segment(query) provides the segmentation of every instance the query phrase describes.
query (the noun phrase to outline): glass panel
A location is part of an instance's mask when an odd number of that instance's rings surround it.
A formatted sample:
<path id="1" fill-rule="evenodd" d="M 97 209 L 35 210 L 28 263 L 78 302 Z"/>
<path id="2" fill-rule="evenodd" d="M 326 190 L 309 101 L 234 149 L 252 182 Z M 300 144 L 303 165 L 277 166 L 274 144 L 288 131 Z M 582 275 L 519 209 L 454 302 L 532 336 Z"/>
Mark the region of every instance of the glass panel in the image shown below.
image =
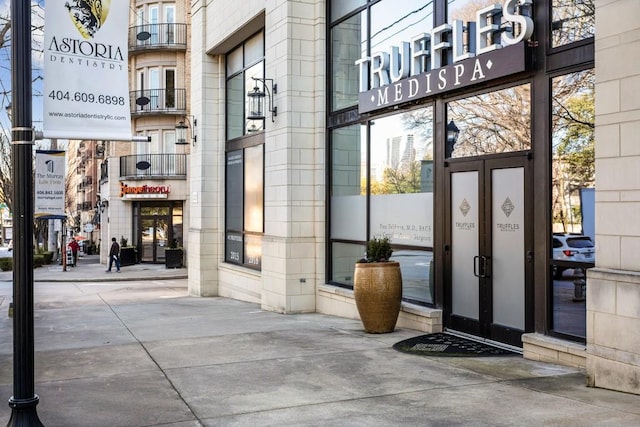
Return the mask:
<path id="1" fill-rule="evenodd" d="M 586 270 L 595 264 L 595 218 L 595 161 L 594 142 L 595 136 L 594 73 L 592 69 L 557 77 L 552 80 L 553 101 L 552 108 L 552 215 L 553 219 L 552 240 L 553 308 L 553 331 L 584 338 L 586 336 Z"/>
<path id="2" fill-rule="evenodd" d="M 371 7 L 371 53 L 382 52 L 389 52 L 391 46 L 400 46 L 400 42 L 405 41 L 409 41 L 415 36 L 421 33 L 428 33 L 433 27 L 433 2 L 421 0 L 397 0 L 393 1 L 382 1 Z"/>
<path id="3" fill-rule="evenodd" d="M 431 249 L 433 245 L 433 107 L 427 107 L 375 120 L 371 126 L 370 208 L 370 236 L 384 235 L 390 237 L 393 245 L 412 246 L 416 249 L 394 249 L 392 260 L 400 262 L 403 284 L 403 298 L 429 303 L 433 303 L 433 280 L 431 275 L 433 255 Z M 419 250 L 420 246 L 426 250 Z"/>
<path id="4" fill-rule="evenodd" d="M 244 174 L 243 159 L 243 150 L 239 150 L 227 153 L 226 170 L 226 200 L 225 204 L 226 214 L 226 230 L 243 231 L 243 178 Z"/>
<path id="5" fill-rule="evenodd" d="M 257 61 L 264 57 L 264 47 L 263 34 L 259 33 L 245 42 L 244 51 L 244 62 L 245 66 L 252 64 Z"/>
<path id="6" fill-rule="evenodd" d="M 232 51 L 226 56 L 227 76 L 228 77 L 242 70 L 243 68 L 243 48 L 239 47 Z"/>
<path id="7" fill-rule="evenodd" d="M 519 86 L 479 95 L 448 103 L 447 114 L 447 123 L 453 123 L 459 132 L 456 139 L 447 142 L 446 155 L 455 158 L 527 150 L 531 149 L 530 84 L 524 84 Z"/>
<path id="8" fill-rule="evenodd" d="M 473 319 L 479 319 L 479 286 L 478 279 L 474 275 L 474 264 L 475 258 L 479 253 L 479 236 L 478 217 L 479 211 L 478 188 L 478 171 L 451 173 L 451 208 L 452 216 L 451 220 L 452 228 L 451 232 L 452 242 L 451 246 L 452 284 L 452 313 L 458 315 Z"/>
<path id="9" fill-rule="evenodd" d="M 141 227 L 142 231 L 142 245 L 141 262 L 153 262 L 153 248 L 154 226 L 154 219 L 142 219 L 142 223 Z"/>
<path id="10" fill-rule="evenodd" d="M 244 264 L 249 267 L 257 269 L 261 268 L 262 239 L 262 236 L 260 236 L 245 234 L 244 253 Z"/>
<path id="11" fill-rule="evenodd" d="M 335 26 L 331 29 L 332 57 L 332 109 L 337 110 L 357 104 L 359 88 L 359 68 L 354 64 L 366 51 L 366 12 L 362 12 Z"/>
<path id="12" fill-rule="evenodd" d="M 331 209 L 331 239 L 357 240 L 362 241 L 366 240 L 366 215 L 366 135 L 361 133 L 362 125 L 356 125 L 334 130 L 332 134 Z"/>
<path id="13" fill-rule="evenodd" d="M 427 107 L 409 112 L 378 119 L 371 126 L 370 209 L 370 236 L 384 235 L 389 236 L 393 245 L 405 245 L 431 248 L 433 244 L 433 108 Z"/>
<path id="14" fill-rule="evenodd" d="M 403 298 L 421 302 L 434 303 L 434 278 L 433 255 L 432 251 L 426 251 L 402 249 L 400 250 L 394 250 L 390 260 L 399 262 L 400 264 L 403 285 Z"/>
<path id="15" fill-rule="evenodd" d="M 332 22 L 347 14 L 351 11 L 357 8 L 366 4 L 367 0 L 331 0 L 331 20 Z"/>
<path id="16" fill-rule="evenodd" d="M 246 94 L 244 90 L 244 82 L 243 75 L 240 74 L 228 80 L 226 88 L 227 94 L 226 113 L 227 135 L 227 139 L 231 139 L 239 137 L 243 135 L 244 107 Z"/>
<path id="17" fill-rule="evenodd" d="M 176 205 L 173 207 L 172 228 L 172 247 L 183 247 L 183 207 L 180 205 Z"/>
<path id="18" fill-rule="evenodd" d="M 331 247 L 332 265 L 332 272 L 331 281 L 337 283 L 353 286 L 353 278 L 355 263 L 363 257 L 365 252 L 365 246 L 357 244 L 336 243 L 332 243 Z"/>
<path id="19" fill-rule="evenodd" d="M 155 231 L 155 241 L 156 257 L 155 262 L 164 262 L 165 258 L 165 250 L 168 245 L 168 218 L 166 217 L 157 219 Z"/>
<path id="20" fill-rule="evenodd" d="M 164 216 L 165 215 L 169 215 L 169 207 L 157 206 L 142 206 L 140 215 L 145 216 L 160 215 Z"/>
<path id="21" fill-rule="evenodd" d="M 254 87 L 258 87 L 262 92 L 266 94 L 263 82 L 253 80 L 253 77 L 258 78 L 263 78 L 264 74 L 264 62 L 262 61 L 246 70 L 245 77 L 246 75 L 245 88 L 246 88 L 244 93 L 245 97 L 245 117 L 249 115 L 250 109 L 250 102 L 249 97 L 246 96 L 247 92 L 251 91 Z M 246 119 L 246 127 L 247 133 L 251 133 L 260 131 L 264 129 L 264 119 L 252 120 Z M 266 116 L 271 114 L 266 107 L 268 106 L 268 95 L 266 95 L 264 99 L 263 111 Z"/>
<path id="22" fill-rule="evenodd" d="M 263 156 L 263 145 L 250 147 L 245 149 L 244 168 L 244 227 L 245 231 L 254 232 L 263 232 L 263 209 L 264 205 L 263 188 L 263 167 L 264 163 Z"/>
<path id="23" fill-rule="evenodd" d="M 524 216 L 525 209 L 524 200 L 524 168 L 497 169 L 492 171 L 492 256 L 491 261 L 493 306 L 493 323 L 504 326 L 524 330 L 525 297 Z"/>
<path id="24" fill-rule="evenodd" d="M 552 7 L 552 47 L 556 47 L 564 45 L 591 37 L 595 36 L 595 0 L 553 0 Z"/>

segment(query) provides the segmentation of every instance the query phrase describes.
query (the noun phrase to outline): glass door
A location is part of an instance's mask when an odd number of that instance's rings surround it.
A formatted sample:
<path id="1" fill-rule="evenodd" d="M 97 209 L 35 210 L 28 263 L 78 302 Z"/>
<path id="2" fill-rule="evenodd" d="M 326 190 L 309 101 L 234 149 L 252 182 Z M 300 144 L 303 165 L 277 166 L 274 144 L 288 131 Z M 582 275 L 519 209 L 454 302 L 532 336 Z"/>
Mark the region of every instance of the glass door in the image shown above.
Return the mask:
<path id="1" fill-rule="evenodd" d="M 168 207 L 158 207 L 150 208 L 142 208 L 143 214 L 140 218 L 140 238 L 141 262 L 162 263 L 165 261 L 165 250 L 169 245 L 170 234 L 169 233 L 170 219 Z"/>
<path id="2" fill-rule="evenodd" d="M 445 327 L 521 347 L 521 333 L 532 328 L 531 282 L 533 261 L 530 245 L 530 206 L 528 202 L 527 157 L 520 155 L 490 159 L 463 161 L 449 164 L 446 172 L 448 200 L 445 286 Z"/>

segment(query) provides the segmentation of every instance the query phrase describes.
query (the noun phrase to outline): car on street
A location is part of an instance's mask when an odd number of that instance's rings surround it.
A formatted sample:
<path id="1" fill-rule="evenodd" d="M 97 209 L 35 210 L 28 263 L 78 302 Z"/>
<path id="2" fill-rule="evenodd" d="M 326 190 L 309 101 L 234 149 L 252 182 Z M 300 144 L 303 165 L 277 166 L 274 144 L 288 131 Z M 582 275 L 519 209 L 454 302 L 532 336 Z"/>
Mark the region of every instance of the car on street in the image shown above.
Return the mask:
<path id="1" fill-rule="evenodd" d="M 579 263 L 595 263 L 595 245 L 592 239 L 588 236 L 577 234 L 554 233 L 552 242 L 553 246 L 553 260 L 571 262 L 576 262 L 576 268 L 584 268 Z M 564 271 L 570 267 L 555 265 L 553 266 L 554 278 L 561 279 Z"/>

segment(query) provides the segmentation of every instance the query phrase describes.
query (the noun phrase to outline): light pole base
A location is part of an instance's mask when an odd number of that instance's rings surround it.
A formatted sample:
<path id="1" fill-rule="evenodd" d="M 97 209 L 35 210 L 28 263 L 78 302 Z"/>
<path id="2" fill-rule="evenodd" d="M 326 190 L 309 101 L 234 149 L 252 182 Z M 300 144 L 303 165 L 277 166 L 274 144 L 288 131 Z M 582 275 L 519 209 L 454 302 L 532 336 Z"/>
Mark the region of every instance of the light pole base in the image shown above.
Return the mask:
<path id="1" fill-rule="evenodd" d="M 9 405 L 12 409 L 12 413 L 9 421 L 7 427 L 19 426 L 30 427 L 45 427 L 39 419 L 36 411 L 36 407 L 39 401 L 38 395 L 34 395 L 34 397 L 29 399 L 16 399 L 12 396 L 9 400 Z"/>

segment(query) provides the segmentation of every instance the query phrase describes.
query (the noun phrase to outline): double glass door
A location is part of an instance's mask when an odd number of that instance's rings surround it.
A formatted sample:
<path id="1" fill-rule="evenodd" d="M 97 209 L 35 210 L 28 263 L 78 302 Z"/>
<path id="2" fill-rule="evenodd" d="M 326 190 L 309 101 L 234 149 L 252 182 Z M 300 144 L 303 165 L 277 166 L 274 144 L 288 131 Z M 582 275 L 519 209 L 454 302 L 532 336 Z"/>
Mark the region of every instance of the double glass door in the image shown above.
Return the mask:
<path id="1" fill-rule="evenodd" d="M 452 162 L 446 167 L 447 213 L 445 257 L 445 326 L 477 336 L 521 347 L 521 336 L 523 332 L 532 328 L 533 308 L 531 295 L 532 285 L 533 252 L 531 246 L 531 205 L 528 199 L 529 187 L 527 155 L 500 156 Z"/>
<path id="2" fill-rule="evenodd" d="M 141 228 L 141 262 L 161 263 L 165 261 L 165 250 L 168 245 L 170 218 L 167 211 L 167 215 L 154 215 L 142 216 L 140 220 Z"/>

